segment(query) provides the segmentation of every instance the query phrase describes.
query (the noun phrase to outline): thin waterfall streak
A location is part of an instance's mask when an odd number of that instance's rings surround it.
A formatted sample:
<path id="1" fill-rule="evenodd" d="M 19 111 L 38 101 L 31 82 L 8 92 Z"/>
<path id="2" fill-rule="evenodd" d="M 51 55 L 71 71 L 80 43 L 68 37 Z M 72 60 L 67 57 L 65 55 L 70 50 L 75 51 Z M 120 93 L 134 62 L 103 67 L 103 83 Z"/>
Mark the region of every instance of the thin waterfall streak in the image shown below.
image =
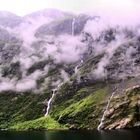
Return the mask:
<path id="1" fill-rule="evenodd" d="M 48 116 L 49 111 L 52 100 L 54 97 L 56 91 L 54 90 L 53 89 L 53 93 L 47 104 L 47 110 L 45 114 L 45 116 Z"/>
<path id="2" fill-rule="evenodd" d="M 46 111 L 45 116 L 48 116 L 50 108 L 53 98 L 54 98 L 56 93 L 63 84 L 63 82 L 59 84 L 56 89 L 53 89 L 53 92 L 51 97 L 47 103 L 47 107 Z"/>
<path id="3" fill-rule="evenodd" d="M 105 116 L 109 108 L 110 104 L 111 101 L 116 92 L 117 91 L 114 91 L 109 99 L 106 107 L 100 122 L 100 124 L 99 124 L 97 129 L 100 130 L 101 130 L 101 129 L 103 125 L 103 121 L 105 120 Z"/>
<path id="4" fill-rule="evenodd" d="M 73 18 L 72 23 L 72 27 L 71 32 L 72 30 L 72 36 L 74 36 L 75 26 L 75 18 Z"/>
<path id="5" fill-rule="evenodd" d="M 74 70 L 75 74 L 78 72 L 78 68 L 82 65 L 83 61 L 83 59 L 81 59 L 79 64 L 76 66 Z"/>

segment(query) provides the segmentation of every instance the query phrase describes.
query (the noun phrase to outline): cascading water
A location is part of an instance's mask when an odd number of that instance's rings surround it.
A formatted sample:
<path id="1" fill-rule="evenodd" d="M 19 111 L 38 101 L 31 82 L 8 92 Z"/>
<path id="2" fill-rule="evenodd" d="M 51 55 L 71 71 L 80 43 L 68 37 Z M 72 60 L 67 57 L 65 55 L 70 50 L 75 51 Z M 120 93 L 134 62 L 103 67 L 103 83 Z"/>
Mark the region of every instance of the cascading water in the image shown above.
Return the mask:
<path id="1" fill-rule="evenodd" d="M 78 71 L 79 65 L 80 67 L 83 62 L 83 59 L 81 59 L 80 63 L 76 66 L 74 71 L 75 73 L 75 75 Z"/>
<path id="2" fill-rule="evenodd" d="M 52 100 L 54 97 L 56 90 L 55 88 L 53 91 L 53 93 L 51 97 L 47 103 L 47 107 L 45 115 L 46 117 L 48 115 L 50 107 Z"/>
<path id="3" fill-rule="evenodd" d="M 75 68 L 74 73 L 75 71 L 75 75 L 78 71 L 78 66 L 79 66 L 78 64 Z"/>
<path id="4" fill-rule="evenodd" d="M 45 115 L 46 117 L 48 115 L 51 103 L 55 95 L 55 94 L 61 86 L 63 83 L 63 82 L 59 84 L 56 89 L 53 90 L 53 93 L 51 97 L 47 103 L 47 107 Z M 75 24 L 75 20 L 77 19 L 73 18 L 72 21 L 72 29 L 71 27 L 72 36 L 74 36 Z M 80 65 L 79 63 L 75 68 L 75 73 L 79 72 L 78 71 L 78 68 L 81 64 L 82 62 L 83 64 L 83 60 L 81 60 Z"/>
<path id="5" fill-rule="evenodd" d="M 108 101 L 107 105 L 104 112 L 99 125 L 98 124 L 97 130 L 101 130 L 104 123 L 106 113 L 107 113 L 110 103 L 112 99 L 116 92 L 116 88 L 115 90 L 111 95 L 111 96 Z"/>
<path id="6" fill-rule="evenodd" d="M 63 82 L 61 83 L 57 86 L 58 87 L 52 90 L 53 93 L 51 97 L 47 103 L 47 107 L 46 111 L 45 116 L 48 116 L 51 104 L 52 101 L 55 95 L 55 94 L 61 86 L 62 86 Z"/>
<path id="7" fill-rule="evenodd" d="M 72 27 L 71 32 L 72 30 L 72 36 L 74 36 L 75 26 L 75 20 L 77 19 L 73 18 L 72 23 Z"/>

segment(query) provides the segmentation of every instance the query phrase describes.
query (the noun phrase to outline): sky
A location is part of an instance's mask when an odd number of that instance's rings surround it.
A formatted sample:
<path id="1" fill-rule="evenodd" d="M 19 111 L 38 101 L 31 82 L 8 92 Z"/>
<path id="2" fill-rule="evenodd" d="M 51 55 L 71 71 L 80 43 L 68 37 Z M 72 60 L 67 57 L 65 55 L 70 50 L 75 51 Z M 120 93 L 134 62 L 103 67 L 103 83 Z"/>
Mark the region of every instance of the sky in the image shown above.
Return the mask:
<path id="1" fill-rule="evenodd" d="M 140 0 L 0 0 L 0 11 L 8 11 L 16 14 L 22 16 L 30 13 L 36 11 L 49 8 L 58 9 L 65 11 L 80 12 L 87 12 L 97 10 L 102 10 L 102 11 L 110 9 L 111 10 L 117 10 L 119 11 L 120 9 L 124 11 L 128 11 L 133 10 L 140 9 Z"/>

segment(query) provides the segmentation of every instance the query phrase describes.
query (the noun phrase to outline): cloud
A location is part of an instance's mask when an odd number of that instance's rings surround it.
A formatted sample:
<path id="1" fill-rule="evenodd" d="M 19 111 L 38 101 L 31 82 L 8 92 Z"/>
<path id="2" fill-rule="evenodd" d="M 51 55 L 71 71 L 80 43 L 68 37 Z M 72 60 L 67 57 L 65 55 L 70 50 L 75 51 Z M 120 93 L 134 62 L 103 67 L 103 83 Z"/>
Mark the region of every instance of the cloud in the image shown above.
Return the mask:
<path id="1" fill-rule="evenodd" d="M 63 70 L 61 70 L 61 77 L 63 78 L 63 82 L 67 82 L 69 79 L 69 77 L 67 73 Z"/>
<path id="2" fill-rule="evenodd" d="M 94 12 L 100 11 L 104 12 L 109 11 L 114 14 L 114 11 L 120 11 L 120 13 L 127 11 L 127 12 L 135 9 L 140 9 L 140 1 L 138 0 L 66 0 L 68 1 L 64 0 L 35 0 L 37 1 L 31 0 L 11 0 L 13 1 L 5 0 L 0 0 L 1 6 L 0 4 L 0 9 L 13 12 L 19 15 L 24 15 L 38 10 L 51 8 L 58 9 L 66 11 L 78 12 L 87 12 L 96 11 Z"/>
<path id="3" fill-rule="evenodd" d="M 13 83 L 13 82 L 8 81 L 4 81 L 0 83 L 0 92 L 5 91 L 12 90 L 16 89 L 13 87 L 15 87 Z"/>
<path id="4" fill-rule="evenodd" d="M 109 0 L 99 0 L 99 1 L 96 7 L 92 9 L 91 10 L 92 15 L 94 13 L 101 16 L 101 17 L 106 19 L 109 23 L 113 24 L 126 25 L 132 25 L 130 26 L 138 24 L 140 19 L 140 1 L 130 0 L 119 0 L 115 1 Z"/>
<path id="5" fill-rule="evenodd" d="M 61 44 L 59 48 L 60 49 L 60 53 L 59 53 L 55 56 L 53 57 L 55 57 L 57 62 L 72 63 L 73 63 L 79 60 L 80 58 L 80 57 L 85 50 L 86 49 L 83 43 L 80 42 L 80 38 L 78 37 L 74 37 L 67 35 L 62 36 L 60 38 L 60 42 L 62 42 L 62 46 Z"/>
<path id="6" fill-rule="evenodd" d="M 45 68 L 39 71 L 37 70 L 33 73 L 31 75 L 27 75 L 27 70 L 32 66 L 37 63 L 41 61 L 47 60 L 51 57 L 54 61 L 54 65 L 60 63 L 68 64 L 75 63 L 80 60 L 83 54 L 87 49 L 86 43 L 81 42 L 81 36 L 74 36 L 65 34 L 57 37 L 53 36 L 47 36 L 43 38 L 36 38 L 34 35 L 37 28 L 44 24 L 51 22 L 54 19 L 48 18 L 42 17 L 37 19 L 33 19 L 29 17 L 18 27 L 14 28 L 12 32 L 17 35 L 17 37 L 24 41 L 20 49 L 20 54 L 16 57 L 16 61 L 19 61 L 20 63 L 22 74 L 22 79 L 19 80 L 15 79 L 14 80 L 8 79 L 2 79 L 0 87 L 0 90 L 4 91 L 5 90 L 12 90 L 23 91 L 32 90 L 36 89 L 37 84 L 36 81 L 41 77 L 45 75 L 48 71 L 49 65 L 46 64 Z M 115 2 L 111 0 L 86 1 L 82 1 L 89 4 L 85 4 L 85 6 L 90 8 L 84 9 L 84 8 L 79 12 L 83 11 L 90 10 L 90 14 L 92 15 L 100 16 L 101 18 L 94 20 L 88 20 L 85 26 L 84 31 L 90 33 L 95 40 L 100 37 L 103 32 L 111 28 L 117 29 L 117 33 L 115 33 L 115 40 L 108 43 L 104 43 L 103 39 L 98 42 L 95 41 L 92 46 L 94 50 L 95 55 L 98 55 L 102 53 L 105 53 L 104 57 L 100 61 L 97 66 L 97 69 L 93 72 L 95 76 L 105 77 L 106 75 L 105 67 L 109 64 L 112 57 L 117 48 L 123 43 L 128 41 L 128 38 L 126 38 L 122 30 L 126 27 L 133 31 L 136 31 L 135 28 L 139 24 L 140 18 L 140 9 L 138 5 L 140 2 L 136 1 L 128 0 L 119 0 Z M 67 74 L 64 70 L 61 70 L 61 78 L 66 82 L 69 78 Z M 130 47 L 126 53 L 127 58 L 131 59 L 131 54 L 135 51 L 133 47 Z M 54 43 L 48 43 L 49 37 Z M 46 81 L 48 82 L 49 77 Z M 59 83 L 55 83 L 56 85 Z"/>
<path id="7" fill-rule="evenodd" d="M 20 91 L 19 92 L 23 91 L 34 90 L 36 87 L 36 81 L 31 79 L 24 79 L 22 80 L 16 84 L 16 88 L 15 86 L 16 91 Z"/>

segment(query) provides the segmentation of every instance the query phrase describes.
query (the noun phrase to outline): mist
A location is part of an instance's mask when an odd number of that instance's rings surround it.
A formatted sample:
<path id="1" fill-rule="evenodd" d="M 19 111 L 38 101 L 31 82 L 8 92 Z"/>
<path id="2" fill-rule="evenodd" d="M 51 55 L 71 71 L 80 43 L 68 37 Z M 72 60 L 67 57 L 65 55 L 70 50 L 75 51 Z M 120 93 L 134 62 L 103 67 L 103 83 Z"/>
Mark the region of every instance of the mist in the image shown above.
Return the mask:
<path id="1" fill-rule="evenodd" d="M 13 28 L 4 28 L 11 34 L 21 41 L 20 50 L 19 54 L 12 58 L 10 63 L 14 63 L 19 62 L 21 74 L 21 78 L 5 77 L 1 76 L 0 83 L 0 91 L 10 90 L 14 90 L 18 92 L 26 91 L 31 90 L 37 90 L 38 85 L 37 81 L 43 77 L 46 81 L 47 85 L 49 85 L 49 81 L 53 82 L 52 85 L 58 86 L 60 83 L 60 81 L 65 82 L 69 81 L 70 75 L 64 70 L 64 66 L 74 65 L 74 67 L 78 66 L 82 60 L 85 53 L 87 53 L 89 45 L 87 42 L 82 41 L 83 32 L 90 34 L 93 40 L 94 41 L 90 44 L 93 51 L 92 55 L 97 56 L 103 53 L 103 56 L 99 62 L 96 66 L 96 69 L 92 70 L 93 77 L 98 78 L 105 78 L 108 74 L 106 67 L 111 63 L 113 56 L 116 52 L 122 46 L 140 35 L 140 9 L 138 5 L 138 1 L 127 0 L 115 2 L 108 0 L 105 1 L 101 0 L 97 4 L 97 5 L 92 7 L 90 11 L 86 12 L 90 18 L 86 22 L 83 29 L 80 34 L 76 35 L 71 34 L 67 33 L 56 36 L 54 35 L 35 36 L 37 31 L 42 25 L 49 25 L 55 21 L 63 21 L 63 20 L 67 14 L 62 14 L 50 16 L 46 17 L 44 14 L 40 14 L 40 16 L 26 16 L 22 18 L 24 19 L 21 24 Z M 128 47 L 125 54 L 123 54 L 123 60 L 125 59 L 128 61 L 124 63 L 131 62 L 133 66 L 131 66 L 131 72 L 127 73 L 133 73 L 135 64 L 132 55 L 136 53 L 138 47 L 133 45 Z M 64 65 L 58 71 L 56 81 L 51 79 L 48 74 L 51 68 L 57 69 L 57 65 Z M 105 40 L 105 36 L 108 31 L 110 31 L 113 38 L 115 38 L 108 41 Z M 76 18 L 79 15 L 72 13 L 68 18 L 75 18 L 76 23 Z M 29 73 L 29 69 L 33 67 L 37 68 L 31 73 Z M 126 34 L 126 32 L 131 31 L 132 33 L 132 37 Z M 39 64 L 37 63 L 41 63 L 42 68 L 38 68 Z M 126 76 L 126 73 L 124 73 L 120 76 Z M 137 74 L 138 70 L 134 73 Z M 98 18 L 92 18 L 96 16 Z M 110 39 L 108 35 L 106 37 Z M 6 64 L 4 65 L 10 65 Z"/>

